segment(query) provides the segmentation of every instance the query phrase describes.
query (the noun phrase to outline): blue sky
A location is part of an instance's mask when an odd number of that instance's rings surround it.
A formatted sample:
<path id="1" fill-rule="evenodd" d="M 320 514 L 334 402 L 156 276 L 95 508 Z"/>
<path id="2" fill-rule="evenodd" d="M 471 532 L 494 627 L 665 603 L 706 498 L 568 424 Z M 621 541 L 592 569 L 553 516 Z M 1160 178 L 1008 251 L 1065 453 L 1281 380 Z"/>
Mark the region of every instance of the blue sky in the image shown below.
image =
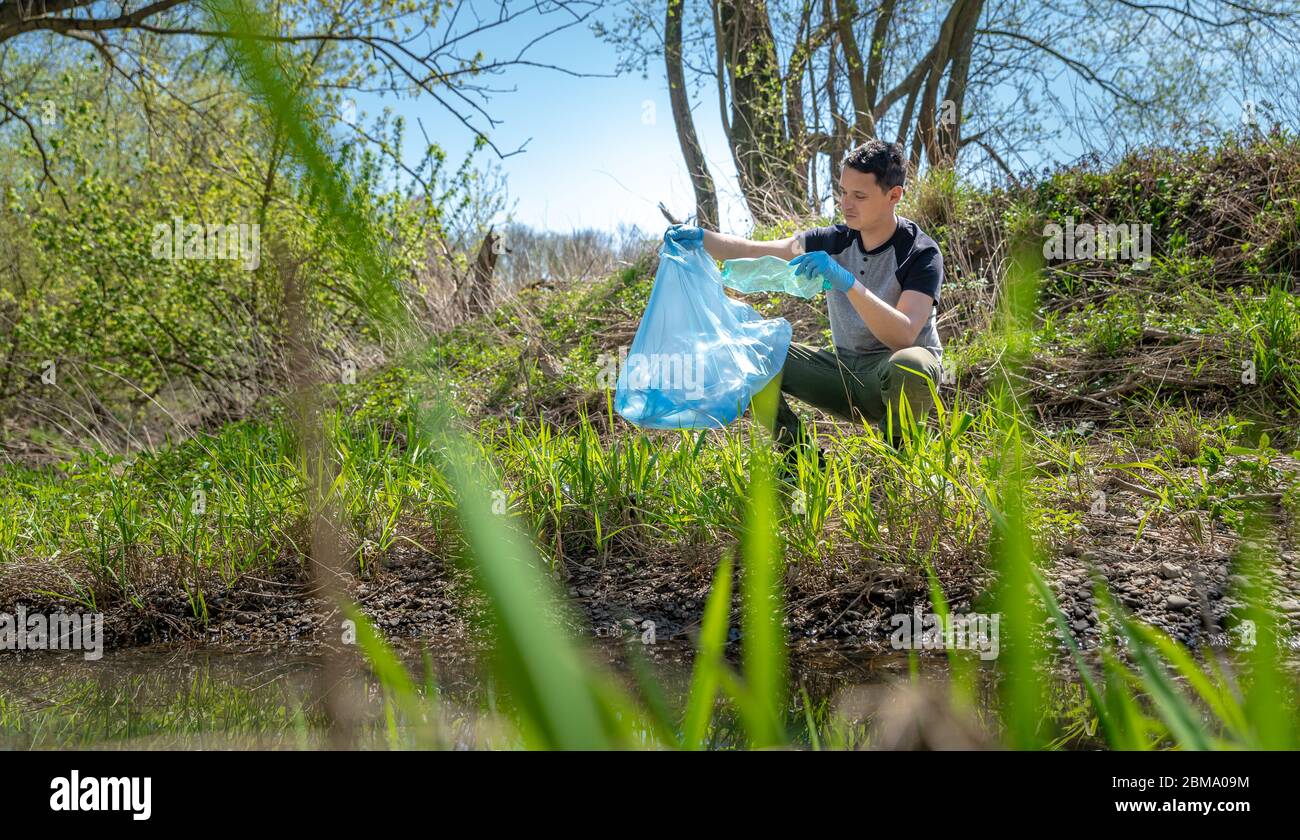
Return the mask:
<path id="1" fill-rule="evenodd" d="M 504 153 L 527 143 L 524 152 L 502 159 L 486 148 L 478 159 L 497 163 L 506 178 L 515 219 L 536 228 L 563 232 L 585 227 L 616 231 L 620 223 L 658 232 L 668 225 L 656 205 L 662 200 L 679 218 L 694 211 L 694 199 L 672 120 L 662 59 L 649 61 L 645 79 L 636 71 L 613 77 L 577 77 L 545 68 L 514 65 L 485 83 L 508 92 L 494 93 L 485 107 L 500 123 L 489 135 Z M 724 138 L 714 88 L 705 87 L 692 97 L 695 125 L 722 203 L 723 231 L 744 234 L 751 222 L 736 185 L 734 166 Z M 368 120 L 386 105 L 408 120 L 407 147 L 414 158 L 424 140 L 413 120 L 419 117 L 428 133 L 458 163 L 473 144 L 473 135 L 458 119 L 426 96 L 421 101 L 359 98 L 359 111 Z M 619 57 L 616 48 L 593 35 L 588 24 L 592 19 L 552 35 L 528 50 L 526 58 L 580 72 L 613 76 Z M 521 44 L 561 23 L 559 16 L 531 15 L 510 26 L 490 30 L 473 44 L 490 59 L 516 55 Z M 474 126 L 487 127 L 482 115 L 473 115 Z"/>
<path id="2" fill-rule="evenodd" d="M 693 212 L 694 201 L 672 121 L 662 63 L 650 63 L 647 80 L 634 72 L 615 77 L 577 77 L 546 68 L 514 65 L 485 83 L 511 91 L 492 94 L 485 109 L 501 123 L 488 134 L 504 153 L 527 143 L 522 153 L 501 159 L 488 147 L 478 159 L 498 163 L 507 180 L 516 220 L 540 229 L 566 231 L 583 228 L 616 229 L 619 224 L 636 224 L 644 230 L 661 230 L 667 224 L 657 208 L 659 200 L 680 216 Z M 473 134 L 454 116 L 426 96 L 417 102 L 360 98 L 358 105 L 364 118 L 371 118 L 386 104 L 409 120 L 409 149 L 413 156 L 424 140 L 413 120 L 419 116 L 430 137 L 449 151 L 449 162 L 459 162 L 473 145 Z M 525 58 L 587 73 L 613 74 L 619 57 L 614 47 L 597 38 L 584 23 L 550 36 L 528 51 Z M 696 103 L 696 125 L 726 208 L 724 228 L 742 231 L 749 221 L 735 191 L 734 172 L 723 137 L 715 98 Z M 512 56 L 534 35 L 558 25 L 557 16 L 528 16 L 529 25 L 494 31 L 475 43 L 490 59 Z M 476 127 L 486 127 L 486 121 L 478 114 L 471 119 Z"/>

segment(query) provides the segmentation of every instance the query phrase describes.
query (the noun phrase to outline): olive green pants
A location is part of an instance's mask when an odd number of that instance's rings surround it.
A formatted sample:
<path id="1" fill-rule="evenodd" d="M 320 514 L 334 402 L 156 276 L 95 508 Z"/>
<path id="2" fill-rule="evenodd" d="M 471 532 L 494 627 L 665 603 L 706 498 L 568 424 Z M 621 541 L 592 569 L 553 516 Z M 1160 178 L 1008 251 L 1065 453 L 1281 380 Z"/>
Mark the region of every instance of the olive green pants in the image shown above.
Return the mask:
<path id="1" fill-rule="evenodd" d="M 942 364 L 930 350 L 920 347 L 862 353 L 837 352 L 833 349 L 818 350 L 804 345 L 791 343 L 781 374 L 752 399 L 754 413 L 782 447 L 808 441 L 800 419 L 784 398 L 788 395 L 850 422 L 870 421 L 883 430 L 892 429 L 894 441 L 899 437 L 899 408 L 904 398 L 914 418 L 923 417 L 934 405 L 930 382 L 938 389 Z"/>

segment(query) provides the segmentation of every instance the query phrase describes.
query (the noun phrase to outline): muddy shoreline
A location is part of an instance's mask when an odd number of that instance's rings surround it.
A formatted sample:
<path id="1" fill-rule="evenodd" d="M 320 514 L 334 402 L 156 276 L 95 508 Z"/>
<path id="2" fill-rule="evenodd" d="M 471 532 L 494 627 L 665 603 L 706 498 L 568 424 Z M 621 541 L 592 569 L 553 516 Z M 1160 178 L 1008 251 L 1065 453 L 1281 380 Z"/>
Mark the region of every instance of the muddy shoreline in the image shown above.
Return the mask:
<path id="1" fill-rule="evenodd" d="M 1099 569 L 1117 601 L 1142 620 L 1154 625 L 1190 647 L 1229 647 L 1243 606 L 1232 597 L 1228 550 L 1124 552 L 1115 548 L 1085 549 L 1066 544 L 1045 572 L 1074 634 L 1086 649 L 1097 645 L 1100 635 L 1088 569 Z M 207 624 L 196 617 L 188 594 L 174 583 L 161 582 L 138 589 L 134 603 L 121 599 L 101 605 L 106 651 L 169 642 L 194 642 L 213 645 L 333 646 L 343 639 L 343 617 L 314 595 L 305 575 L 295 567 L 261 577 L 245 576 L 230 586 L 206 585 Z M 652 630 L 656 642 L 690 642 L 698 628 L 720 547 L 684 547 L 673 556 L 569 561 L 556 575 L 572 609 L 571 626 L 579 634 L 606 639 L 638 639 Z M 847 557 L 843 563 L 790 564 L 786 584 L 787 628 L 792 644 L 805 641 L 865 652 L 888 652 L 894 614 L 930 611 L 924 576 L 918 571 Z M 463 570 L 415 546 L 402 546 L 361 574 L 345 575 L 344 588 L 386 637 L 394 641 L 417 640 L 473 650 L 483 642 L 476 633 L 484 606 Z M 1300 625 L 1300 556 L 1283 550 L 1274 569 L 1280 590 L 1275 606 L 1283 625 L 1295 634 Z M 58 597 L 30 594 L 39 586 L 27 586 L 24 593 L 0 593 L 0 612 L 92 612 Z M 940 569 L 952 610 L 962 612 L 988 611 L 980 595 L 985 582 Z M 738 638 L 738 600 L 734 603 L 732 641 Z"/>

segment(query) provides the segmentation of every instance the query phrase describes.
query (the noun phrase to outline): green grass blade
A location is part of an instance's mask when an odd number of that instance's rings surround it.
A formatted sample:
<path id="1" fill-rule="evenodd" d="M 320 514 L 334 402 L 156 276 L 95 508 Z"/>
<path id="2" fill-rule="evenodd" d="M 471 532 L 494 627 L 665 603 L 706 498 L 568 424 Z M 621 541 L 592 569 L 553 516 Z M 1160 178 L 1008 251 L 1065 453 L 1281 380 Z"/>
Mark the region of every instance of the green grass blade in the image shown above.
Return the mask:
<path id="1" fill-rule="evenodd" d="M 754 449 L 751 453 L 751 480 L 741 547 L 743 561 L 742 654 L 743 673 L 751 695 L 759 705 L 751 719 L 757 723 L 757 729 L 749 733 L 756 748 L 772 746 L 786 741 L 784 730 L 787 683 L 783 595 L 783 566 L 775 527 L 776 509 L 769 451 Z"/>
<path id="2" fill-rule="evenodd" d="M 719 675 L 729 628 L 733 566 L 732 557 L 728 552 L 719 562 L 705 606 L 693 669 L 692 683 L 688 698 L 683 729 L 682 744 L 685 749 L 695 750 L 701 747 L 714 712 L 720 679 Z"/>

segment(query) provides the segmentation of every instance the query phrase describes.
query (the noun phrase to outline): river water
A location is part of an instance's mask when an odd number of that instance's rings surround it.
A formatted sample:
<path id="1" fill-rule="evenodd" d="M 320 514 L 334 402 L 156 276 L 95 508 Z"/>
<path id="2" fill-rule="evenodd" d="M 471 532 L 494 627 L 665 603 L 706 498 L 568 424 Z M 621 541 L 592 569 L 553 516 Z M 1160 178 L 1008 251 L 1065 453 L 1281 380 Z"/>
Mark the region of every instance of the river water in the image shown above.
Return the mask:
<path id="1" fill-rule="evenodd" d="M 60 748 L 133 749 L 316 748 L 327 744 L 320 680 L 326 654 L 308 649 L 273 650 L 158 645 L 106 651 L 100 660 L 88 661 L 78 653 L 0 654 L 0 749 Z M 844 746 L 862 745 L 868 718 L 889 721 L 903 705 L 914 718 L 948 711 L 928 708 L 945 694 L 946 661 L 942 655 L 920 654 L 911 665 L 906 653 L 866 654 L 813 644 L 794 650 L 791 657 L 791 723 L 795 744 L 811 747 L 803 700 L 818 731 L 835 720 Z M 411 645 L 398 652 L 431 709 L 437 708 L 436 745 L 449 748 L 511 747 L 520 745 L 503 720 L 497 688 L 467 652 L 444 647 Z M 417 735 L 423 730 L 402 720 L 389 729 L 384 689 L 355 650 L 343 653 L 348 714 L 355 724 L 355 746 L 383 748 L 429 745 Z M 671 709 L 681 711 L 691 680 L 691 651 L 686 645 L 665 643 L 637 647 Z M 631 687 L 634 683 L 627 642 L 595 645 L 594 655 Z M 744 746 L 743 729 L 724 712 L 720 716 L 713 746 Z M 981 667 L 977 687 L 976 710 L 988 709 L 993 699 L 992 668 Z M 970 733 L 949 733 L 959 741 Z"/>

